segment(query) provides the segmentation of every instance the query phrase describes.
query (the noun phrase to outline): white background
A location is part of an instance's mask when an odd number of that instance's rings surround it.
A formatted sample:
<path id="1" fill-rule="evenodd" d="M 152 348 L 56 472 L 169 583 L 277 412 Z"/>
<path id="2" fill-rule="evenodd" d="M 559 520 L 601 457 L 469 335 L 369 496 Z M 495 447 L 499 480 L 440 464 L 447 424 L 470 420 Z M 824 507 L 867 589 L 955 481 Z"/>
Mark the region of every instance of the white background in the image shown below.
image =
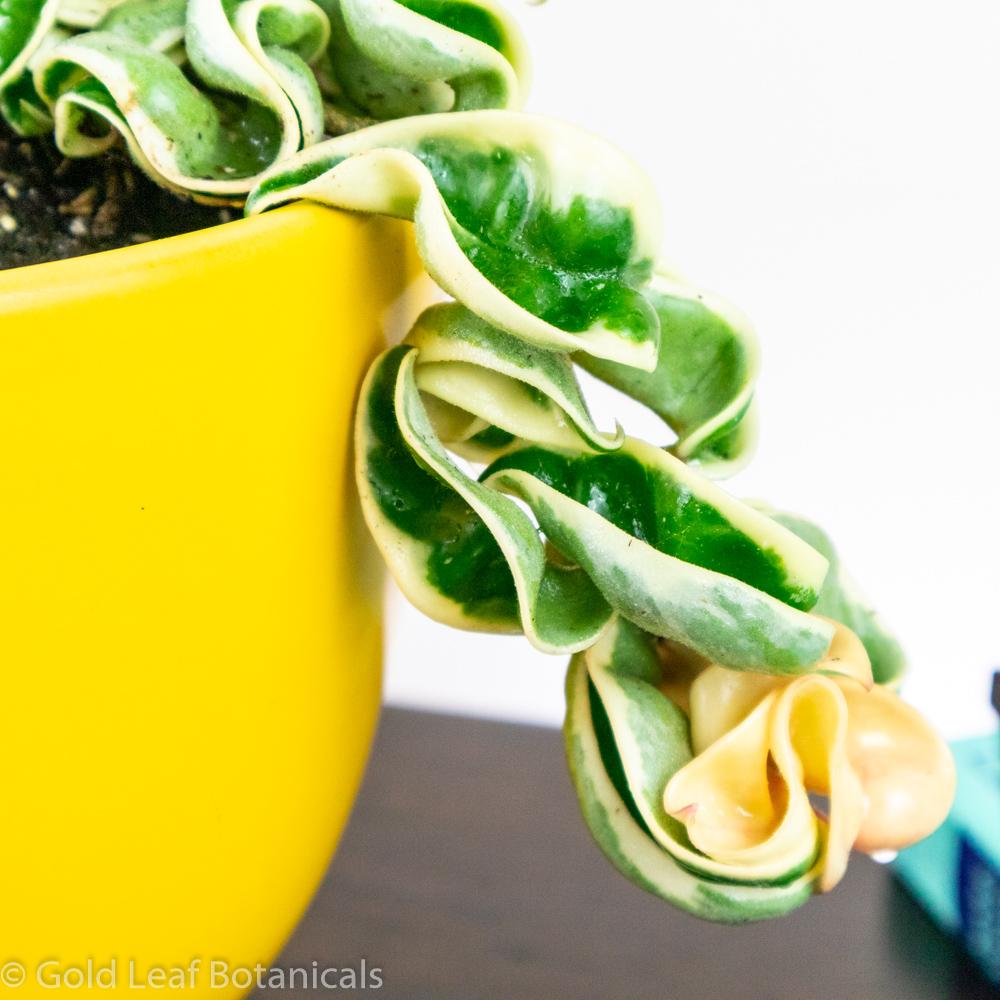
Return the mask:
<path id="1" fill-rule="evenodd" d="M 654 176 L 661 194 L 665 224 L 664 256 L 694 281 L 727 295 L 751 315 L 763 342 L 764 372 L 759 387 L 762 439 L 755 461 L 728 486 L 737 494 L 763 498 L 814 518 L 833 535 L 847 564 L 906 644 L 912 665 L 905 693 L 951 737 L 988 730 L 988 677 L 1000 660 L 1000 489 L 997 472 L 1000 254 L 1000 6 L 993 0 L 842 0 L 835 4 L 750 0 L 553 0 L 545 7 L 516 9 L 534 54 L 535 78 L 529 109 L 570 119 L 617 142 Z M 563 661 L 535 653 L 524 640 L 457 633 L 424 619 L 393 590 L 388 604 L 387 697 L 393 703 L 553 724 L 561 722 Z M 655 418 L 630 419 L 629 430 L 665 441 Z M 611 399 L 597 393 L 594 413 L 607 419 Z"/>

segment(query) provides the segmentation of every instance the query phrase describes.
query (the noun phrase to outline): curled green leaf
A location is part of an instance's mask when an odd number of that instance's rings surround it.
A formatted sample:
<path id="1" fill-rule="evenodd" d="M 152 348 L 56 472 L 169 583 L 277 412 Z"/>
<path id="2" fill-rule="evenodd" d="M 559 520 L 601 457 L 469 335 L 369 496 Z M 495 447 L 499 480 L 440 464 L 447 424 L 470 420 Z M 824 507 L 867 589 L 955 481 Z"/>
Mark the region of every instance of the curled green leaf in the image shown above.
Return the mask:
<path id="1" fill-rule="evenodd" d="M 32 53 L 56 21 L 60 0 L 6 0 L 0 13 L 0 91 L 13 83 L 25 68 Z"/>
<path id="2" fill-rule="evenodd" d="M 50 51 L 35 72 L 36 88 L 52 109 L 57 142 L 68 155 L 96 155 L 120 132 L 137 162 L 161 185 L 210 197 L 240 199 L 264 168 L 322 135 L 322 109 L 318 88 L 307 64 L 324 50 L 329 29 L 323 12 L 309 0 L 253 0 L 228 8 L 219 0 L 190 0 L 185 4 L 161 4 L 154 0 L 132 0 L 112 11 L 98 29 L 71 37 Z M 185 55 L 196 77 L 184 73 L 169 52 L 183 35 Z"/>
<path id="3" fill-rule="evenodd" d="M 558 451 L 529 445 L 518 448 L 496 461 L 483 475 L 488 478 L 505 470 L 521 470 L 605 518 L 622 531 L 662 553 L 739 580 L 795 608 L 808 611 L 815 604 L 827 571 L 827 559 L 787 528 L 734 497 L 674 456 L 636 439 L 626 438 L 622 446 L 609 454 L 594 454 L 580 448 Z"/>
<path id="4" fill-rule="evenodd" d="M 486 483 L 514 493 L 530 506 L 547 536 L 565 555 L 585 567 L 611 604 L 625 617 L 653 633 L 680 641 L 715 661 L 737 669 L 795 673 L 814 664 L 827 649 L 833 632 L 829 625 L 795 610 L 813 607 L 827 571 L 826 559 L 788 530 L 734 498 L 673 456 L 637 440 L 627 439 L 619 450 L 606 454 L 522 446 L 497 460 L 483 475 Z"/>
<path id="5" fill-rule="evenodd" d="M 621 152 L 575 127 L 533 116 L 497 110 L 427 116 L 387 123 L 320 143 L 270 171 L 248 198 L 247 212 L 254 213 L 300 198 L 344 208 L 413 219 L 422 260 L 439 285 L 486 322 L 539 347 L 565 352 L 580 352 L 649 370 L 656 366 L 660 320 L 643 293 L 659 243 L 659 208 L 648 178 Z"/>
<path id="6" fill-rule="evenodd" d="M 516 25 L 502 8 L 488 0 L 322 0 L 332 24 L 330 71 L 337 88 L 331 99 L 345 115 L 383 120 L 448 111 L 520 107 L 526 91 L 528 74 L 526 49 Z"/>
<path id="7" fill-rule="evenodd" d="M 655 370 L 648 372 L 581 354 L 577 362 L 588 371 L 652 409 L 679 437 L 670 449 L 677 457 L 697 465 L 705 473 L 719 479 L 738 470 L 749 459 L 756 439 L 756 419 L 753 392 L 759 369 L 759 348 L 750 323 L 742 313 L 722 298 L 694 288 L 663 273 L 657 273 L 644 293 L 658 315 L 660 328 L 659 354 Z"/>
<path id="8" fill-rule="evenodd" d="M 421 390 L 479 419 L 479 428 L 490 426 L 502 429 L 507 435 L 555 447 L 582 444 L 601 451 L 617 449 L 623 441 L 623 432 L 603 433 L 594 424 L 574 374 L 572 364 L 565 355 L 540 349 L 491 326 L 456 302 L 431 307 L 423 312 L 405 341 L 420 350 L 416 379 Z M 447 444 L 452 444 L 447 434 L 441 435 Z"/>
<path id="9" fill-rule="evenodd" d="M 37 57 L 63 36 L 56 28 L 57 15 L 60 5 L 59 0 L 6 0 L 0 11 L 0 113 L 16 132 L 22 135 L 42 134 L 51 128 L 51 116 L 35 90 L 32 71 Z"/>
<path id="10" fill-rule="evenodd" d="M 420 400 L 413 370 L 418 351 L 405 345 L 390 350 L 375 363 L 363 386 L 356 429 L 357 480 L 365 518 L 401 589 L 416 606 L 435 619 L 465 629 L 506 632 L 523 631 L 538 648 L 548 652 L 569 652 L 589 646 L 610 620 L 610 609 L 584 572 L 549 561 L 533 523 L 510 499 L 475 482 L 451 461 L 438 440 Z"/>

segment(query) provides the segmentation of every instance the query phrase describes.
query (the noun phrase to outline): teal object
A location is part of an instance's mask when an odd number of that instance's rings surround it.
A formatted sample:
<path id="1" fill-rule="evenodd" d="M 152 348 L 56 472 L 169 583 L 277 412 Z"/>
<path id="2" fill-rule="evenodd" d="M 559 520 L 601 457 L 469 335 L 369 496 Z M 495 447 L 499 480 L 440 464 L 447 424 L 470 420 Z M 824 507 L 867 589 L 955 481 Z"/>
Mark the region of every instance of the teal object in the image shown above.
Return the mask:
<path id="1" fill-rule="evenodd" d="M 933 835 L 901 852 L 894 865 L 895 872 L 941 927 L 959 938 L 990 980 L 1000 985 L 1000 735 L 994 735 L 970 739 L 951 744 L 958 775 L 956 798 L 948 819 Z"/>

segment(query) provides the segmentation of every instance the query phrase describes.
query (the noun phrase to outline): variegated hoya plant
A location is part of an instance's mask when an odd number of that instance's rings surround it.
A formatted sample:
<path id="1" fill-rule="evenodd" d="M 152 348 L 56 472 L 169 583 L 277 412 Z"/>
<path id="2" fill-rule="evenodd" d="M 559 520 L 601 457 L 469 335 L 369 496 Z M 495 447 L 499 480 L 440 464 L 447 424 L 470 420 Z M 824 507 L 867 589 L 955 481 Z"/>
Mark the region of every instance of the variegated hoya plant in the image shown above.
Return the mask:
<path id="1" fill-rule="evenodd" d="M 529 75 L 522 40 L 506 12 L 482 0 L 0 0 L 0 112 L 13 129 L 26 137 L 50 131 L 66 156 L 94 156 L 120 142 L 157 183 L 202 202 L 243 203 L 252 214 L 298 199 L 412 220 L 425 268 L 453 301 L 427 309 L 404 341 L 376 359 L 362 387 L 356 423 L 357 479 L 366 520 L 395 579 L 411 601 L 434 619 L 462 629 L 523 634 L 541 651 L 569 656 L 565 748 L 584 819 L 610 862 L 636 884 L 701 917 L 732 922 L 776 916 L 838 883 L 851 850 L 897 849 L 931 832 L 947 812 L 955 780 L 947 747 L 895 693 L 904 665 L 901 649 L 855 587 L 821 529 L 800 518 L 735 499 L 716 483 L 746 460 L 753 444 L 757 343 L 739 311 L 658 266 L 660 213 L 652 184 L 627 158 L 597 138 L 557 121 L 520 113 Z M 664 448 L 595 425 L 577 379 L 578 366 L 653 410 L 676 438 Z"/>

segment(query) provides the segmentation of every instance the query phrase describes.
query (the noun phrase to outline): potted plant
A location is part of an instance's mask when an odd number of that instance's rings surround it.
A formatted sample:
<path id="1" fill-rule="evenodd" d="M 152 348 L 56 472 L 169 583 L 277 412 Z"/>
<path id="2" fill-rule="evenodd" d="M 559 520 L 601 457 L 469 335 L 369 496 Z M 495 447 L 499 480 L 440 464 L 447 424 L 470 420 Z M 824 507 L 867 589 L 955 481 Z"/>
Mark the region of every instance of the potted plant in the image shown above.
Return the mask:
<path id="1" fill-rule="evenodd" d="M 360 375 L 380 345 L 380 316 L 410 311 L 403 289 L 414 262 L 402 227 L 303 204 L 412 220 L 416 256 L 452 301 L 423 311 L 402 342 L 375 357 L 360 389 L 354 428 L 355 476 L 365 520 L 396 581 L 424 612 L 455 627 L 522 633 L 541 650 L 568 655 L 566 752 L 585 820 L 610 861 L 637 884 L 708 920 L 741 921 L 779 915 L 838 883 L 850 849 L 894 848 L 927 834 L 947 811 L 954 777 L 946 747 L 894 693 L 903 664 L 900 648 L 845 574 L 827 537 L 807 520 L 731 497 L 716 482 L 748 458 L 753 442 L 757 340 L 738 310 L 659 267 L 659 212 L 651 182 L 621 154 L 580 129 L 517 112 L 527 78 L 522 44 L 508 17 L 485 0 L 175 0 L 22 0 L 0 37 L 0 108 L 20 133 L 51 131 L 67 155 L 98 158 L 119 141 L 155 183 L 208 204 L 244 204 L 248 219 L 163 242 L 0 275 L 6 417 L 5 637 L 18 713 L 5 730 L 9 759 L 23 760 L 12 793 L 32 819 L 8 834 L 8 945 L 34 968 L 43 954 L 123 956 L 176 970 L 211 951 L 235 968 L 268 961 L 304 904 L 343 822 L 370 736 L 377 702 L 377 607 L 346 479 L 350 415 Z M 594 424 L 575 374 L 579 366 L 655 410 L 677 438 L 661 447 Z M 173 985 L 209 989 L 196 970 Z"/>

